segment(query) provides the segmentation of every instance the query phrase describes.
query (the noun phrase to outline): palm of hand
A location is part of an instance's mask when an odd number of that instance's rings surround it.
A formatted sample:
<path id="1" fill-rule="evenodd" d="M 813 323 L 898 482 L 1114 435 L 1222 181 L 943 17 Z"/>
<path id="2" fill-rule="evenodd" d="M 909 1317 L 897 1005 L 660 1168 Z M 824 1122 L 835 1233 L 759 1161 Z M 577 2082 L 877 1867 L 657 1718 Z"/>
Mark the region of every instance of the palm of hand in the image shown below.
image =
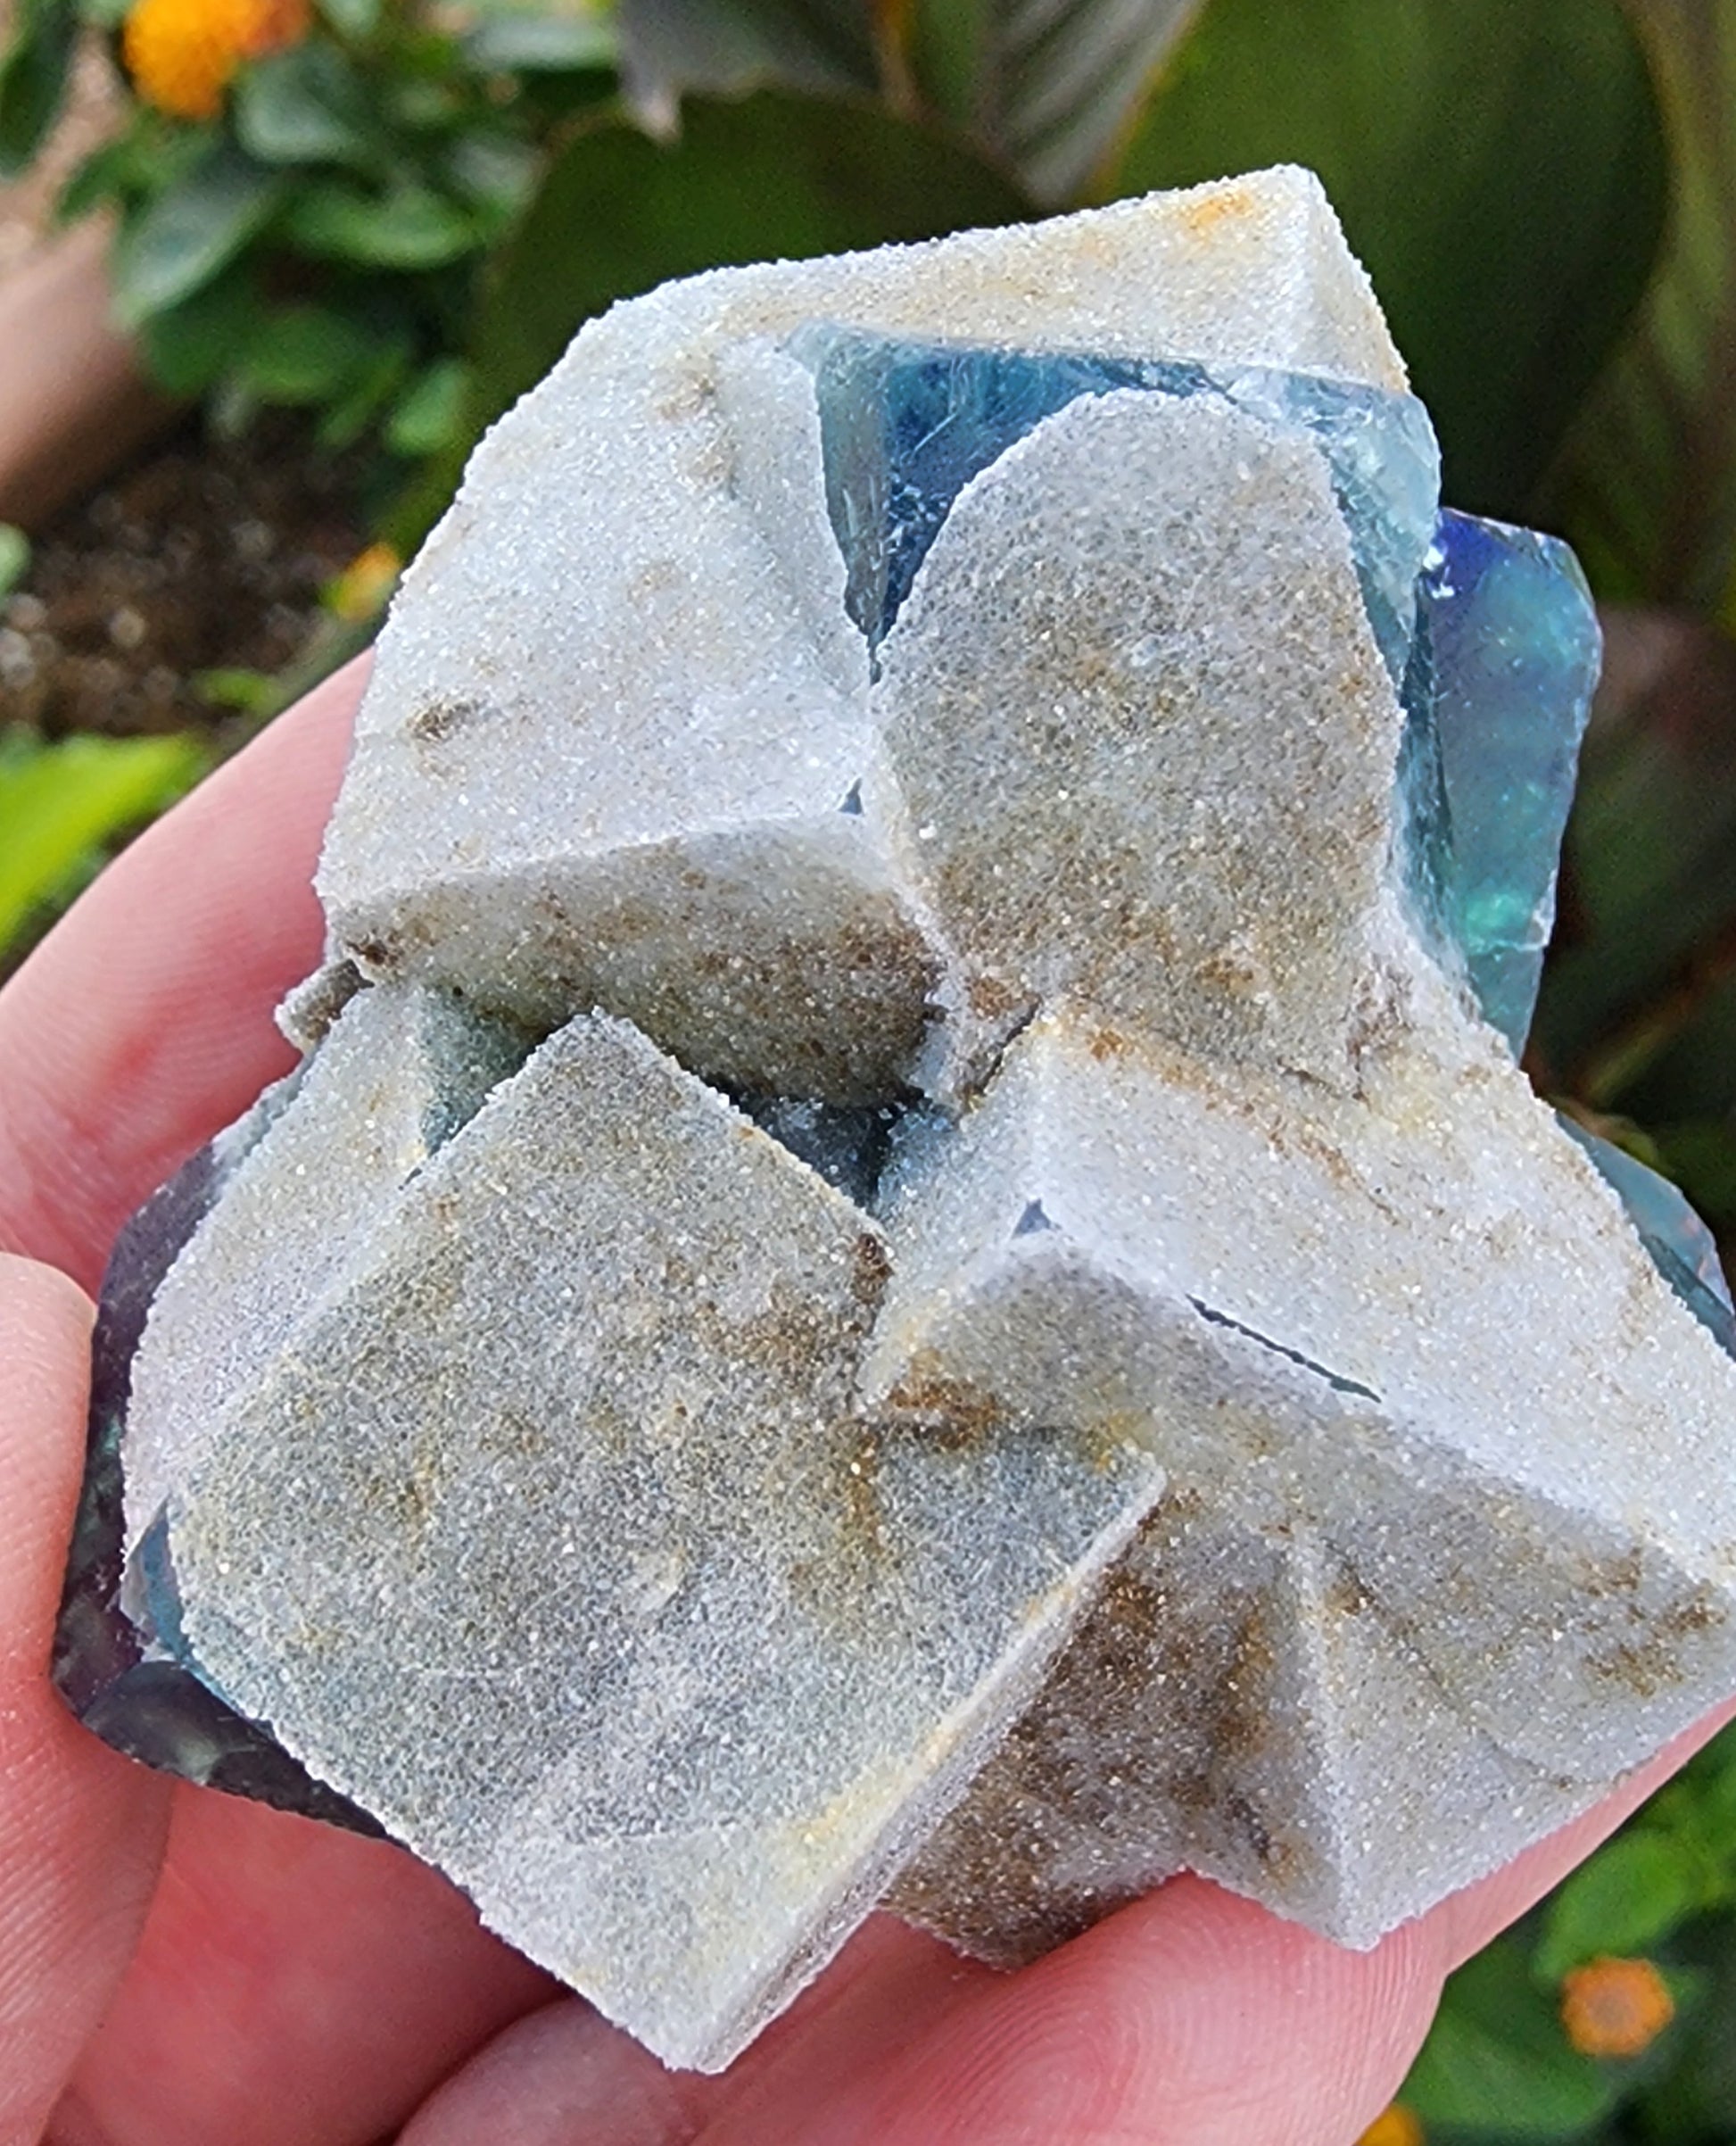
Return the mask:
<path id="1" fill-rule="evenodd" d="M 355 666 L 327 684 L 131 850 L 0 994 L 0 1246 L 47 1266 L 0 1260 L 0 2146 L 360 2146 L 394 2136 L 405 2146 L 1034 2146 L 1346 2145 L 1387 2100 L 1426 2028 L 1443 1975 L 1551 1885 L 1719 1724 L 1709 1720 L 1588 1818 L 1363 1956 L 1347 1953 L 1195 1879 L 1178 1880 L 1016 1976 L 995 1976 L 882 1917 L 872 1921 L 808 1994 L 723 2078 L 676 2077 L 482 1931 L 459 1895 L 399 1851 L 152 1776 L 100 1746 L 64 1714 L 45 1676 L 63 1550 L 81 1462 L 88 1305 L 50 1266 L 90 1289 L 118 1223 L 194 1146 L 238 1113 L 287 1059 L 269 1009 L 316 958 L 321 924 L 308 882 L 361 683 Z"/>

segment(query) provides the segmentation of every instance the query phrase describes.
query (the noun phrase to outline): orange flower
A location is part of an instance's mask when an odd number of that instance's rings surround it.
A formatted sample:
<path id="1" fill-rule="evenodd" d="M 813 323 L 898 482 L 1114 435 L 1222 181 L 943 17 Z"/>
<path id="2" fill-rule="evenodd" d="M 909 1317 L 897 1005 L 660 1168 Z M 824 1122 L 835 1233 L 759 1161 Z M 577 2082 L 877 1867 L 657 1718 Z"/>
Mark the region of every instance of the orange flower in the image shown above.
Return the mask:
<path id="1" fill-rule="evenodd" d="M 1396 2102 L 1389 2107 L 1361 2136 L 1356 2146 L 1425 2146 L 1425 2134 L 1420 2122 L 1409 2109 Z"/>
<path id="2" fill-rule="evenodd" d="M 1674 2001 L 1656 1966 L 1649 1960 L 1602 1957 L 1570 1972 L 1564 1979 L 1560 2011 L 1568 2040 L 1579 2053 L 1596 2058 L 1631 2058 L 1640 2055 L 1671 2022 L 1674 2015 Z"/>
<path id="3" fill-rule="evenodd" d="M 136 0 L 125 21 L 122 54 L 139 95 L 162 111 L 180 118 L 200 120 L 216 118 L 233 73 L 244 60 L 299 42 L 310 27 L 310 0 Z"/>
<path id="4" fill-rule="evenodd" d="M 352 624 L 367 624 L 381 611 L 391 596 L 402 568 L 402 559 L 392 545 L 377 541 L 362 551 L 325 592 L 326 607 L 343 621 Z"/>

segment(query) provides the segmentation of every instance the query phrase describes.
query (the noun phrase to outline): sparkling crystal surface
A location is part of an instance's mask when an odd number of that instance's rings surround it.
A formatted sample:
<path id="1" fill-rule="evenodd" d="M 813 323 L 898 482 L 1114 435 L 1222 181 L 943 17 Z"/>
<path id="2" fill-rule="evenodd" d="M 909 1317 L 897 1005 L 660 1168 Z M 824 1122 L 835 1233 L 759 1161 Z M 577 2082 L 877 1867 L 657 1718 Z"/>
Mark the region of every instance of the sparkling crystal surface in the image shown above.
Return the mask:
<path id="1" fill-rule="evenodd" d="M 138 1217 L 117 1250 L 98 1334 L 93 1448 L 55 1672 L 83 1718 L 154 1763 L 384 1830 L 453 1876 L 496 1927 L 675 2065 L 726 2064 L 882 1900 L 984 1960 L 1020 1962 L 1184 1868 L 1361 1946 L 1582 1810 L 1736 1682 L 1736 1363 L 1710 1241 L 1663 1181 L 1558 1123 L 1517 1069 L 1596 644 L 1582 583 L 1551 541 L 1437 513 L 1433 444 L 1372 297 L 1314 180 L 1285 170 L 1031 228 L 845 259 L 716 272 L 615 309 L 485 443 L 387 625 L 321 869 L 327 959 L 283 1013 L 306 1067 Z"/>
<path id="2" fill-rule="evenodd" d="M 287 1106 L 299 1083 L 299 1073 L 267 1093 L 249 1114 L 198 1153 L 125 1225 L 105 1272 L 94 1338 L 87 1457 L 52 1660 L 52 1678 L 72 1710 L 103 1738 L 130 1755 L 191 1779 L 363 1832 L 378 1833 L 377 1823 L 308 1773 L 276 1744 L 268 1726 L 237 1713 L 217 1690 L 186 1645 L 163 1529 L 150 1545 L 151 1585 L 127 1587 L 122 1445 L 133 1364 L 150 1306 L 167 1272 L 248 1156 Z"/>
<path id="3" fill-rule="evenodd" d="M 1727 1351 L 1736 1355 L 1736 1315 L 1728 1282 L 1711 1230 L 1674 1184 L 1612 1142 L 1592 1134 L 1564 1116 L 1563 1128 L 1576 1140 L 1622 1200 L 1652 1258 L 1676 1293 Z"/>

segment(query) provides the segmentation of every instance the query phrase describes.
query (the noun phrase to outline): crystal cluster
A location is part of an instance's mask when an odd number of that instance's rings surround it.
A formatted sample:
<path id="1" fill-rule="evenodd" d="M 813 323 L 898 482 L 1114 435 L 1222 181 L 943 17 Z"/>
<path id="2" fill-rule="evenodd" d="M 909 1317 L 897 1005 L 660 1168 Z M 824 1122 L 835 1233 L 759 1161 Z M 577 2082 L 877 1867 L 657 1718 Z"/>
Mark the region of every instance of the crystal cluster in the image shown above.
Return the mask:
<path id="1" fill-rule="evenodd" d="M 676 2065 L 726 2063 L 880 1901 L 991 1961 L 1024 1960 L 1184 1867 L 1360 1946 L 1577 1811 L 1736 1682 L 1732 1314 L 1709 1239 L 1669 1186 L 1548 1112 L 1519 1073 L 1598 642 L 1584 583 L 1557 542 L 1439 510 L 1434 436 L 1318 184 L 1285 170 L 1053 222 L 854 258 L 716 272 L 615 309 L 484 444 L 388 625 L 321 870 L 332 955 L 285 1010 L 305 1063 L 140 1214 L 117 1247 L 99 1328 L 91 1461 L 56 1660 L 62 1688 L 100 1734 L 193 1777 L 393 1835 L 451 1874 L 497 1928 Z"/>

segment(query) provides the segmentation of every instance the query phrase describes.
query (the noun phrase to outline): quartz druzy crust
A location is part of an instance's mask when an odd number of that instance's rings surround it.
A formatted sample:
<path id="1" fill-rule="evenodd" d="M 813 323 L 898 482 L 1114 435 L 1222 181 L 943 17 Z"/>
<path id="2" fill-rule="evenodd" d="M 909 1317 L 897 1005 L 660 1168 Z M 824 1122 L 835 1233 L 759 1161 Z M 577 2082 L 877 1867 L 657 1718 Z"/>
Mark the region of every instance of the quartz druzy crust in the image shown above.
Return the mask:
<path id="1" fill-rule="evenodd" d="M 84 1719 L 155 1763 L 393 1835 L 453 1876 L 492 1924 L 676 2065 L 726 2064 L 881 1900 L 988 1960 L 1023 1960 L 1179 1868 L 1194 1869 L 1360 1945 L 1569 1818 L 1736 1683 L 1735 1321 L 1709 1238 L 1672 1187 L 1540 1104 L 1519 1071 L 1599 643 L 1583 577 L 1558 543 L 1441 510 L 1434 436 L 1317 181 L 1285 169 L 1033 227 L 838 260 L 715 272 L 614 309 L 484 443 L 388 623 L 321 868 L 329 958 L 284 1012 L 307 1062 L 131 1226 L 105 1293 L 92 1461 L 55 1674 Z"/>

